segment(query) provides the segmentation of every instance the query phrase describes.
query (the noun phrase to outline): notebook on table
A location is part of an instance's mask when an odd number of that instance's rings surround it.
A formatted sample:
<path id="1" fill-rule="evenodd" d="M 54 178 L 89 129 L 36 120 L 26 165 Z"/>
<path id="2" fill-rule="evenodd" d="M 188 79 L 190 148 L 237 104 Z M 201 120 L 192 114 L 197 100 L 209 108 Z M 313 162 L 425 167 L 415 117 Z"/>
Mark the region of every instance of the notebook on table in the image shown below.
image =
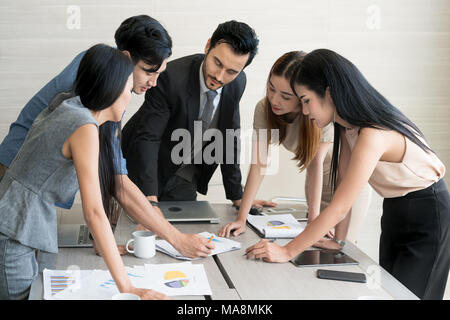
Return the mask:
<path id="1" fill-rule="evenodd" d="M 199 234 L 213 243 L 215 248 L 210 252 L 209 256 L 215 255 L 231 251 L 238 250 L 241 248 L 241 243 L 227 238 L 219 237 L 212 233 L 206 231 Z M 180 253 L 167 241 L 162 239 L 158 239 L 155 244 L 156 250 L 166 254 L 172 257 L 177 259 L 188 260 L 196 260 L 202 258 L 189 258 L 184 256 Z"/>
<path id="2" fill-rule="evenodd" d="M 296 220 L 291 214 L 279 214 L 277 215 L 266 215 L 262 216 L 254 215 L 249 215 L 247 218 L 247 222 L 258 234 L 260 236 L 264 238 L 294 238 L 303 231 L 305 227 L 305 223 L 301 223 Z"/>

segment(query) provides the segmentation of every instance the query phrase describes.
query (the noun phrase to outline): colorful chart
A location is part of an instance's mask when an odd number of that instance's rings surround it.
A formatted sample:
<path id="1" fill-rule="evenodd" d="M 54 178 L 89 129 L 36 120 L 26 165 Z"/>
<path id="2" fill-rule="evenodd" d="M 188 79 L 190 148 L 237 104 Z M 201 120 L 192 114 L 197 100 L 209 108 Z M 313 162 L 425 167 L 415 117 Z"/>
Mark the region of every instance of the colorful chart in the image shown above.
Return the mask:
<path id="1" fill-rule="evenodd" d="M 52 296 L 59 292 L 63 291 L 64 290 L 68 287 L 76 282 L 74 278 L 70 276 L 50 276 L 51 292 Z"/>
<path id="2" fill-rule="evenodd" d="M 281 221 L 273 220 L 274 221 L 269 221 L 267 222 L 267 226 L 269 226 L 273 229 L 290 229 L 290 226 L 285 225 L 285 223 Z"/>
<path id="3" fill-rule="evenodd" d="M 222 241 L 213 236 L 212 236 L 212 240 L 211 238 L 211 237 L 207 237 L 208 241 L 209 240 L 211 239 L 211 241 L 219 243 L 222 242 Z"/>
<path id="4" fill-rule="evenodd" d="M 110 279 L 100 284 L 100 287 L 109 289 L 108 288 L 116 286 L 116 284 L 114 280 L 112 279 Z M 130 273 L 128 273 L 128 276 L 138 278 L 142 278 L 143 276 Z"/>
<path id="5" fill-rule="evenodd" d="M 169 271 L 164 274 L 164 279 L 167 280 L 177 279 L 179 280 L 170 281 L 165 283 L 166 286 L 172 288 L 181 288 L 185 287 L 189 284 L 189 280 L 187 279 L 179 279 L 182 278 L 187 278 L 186 274 L 180 271 Z"/>
<path id="6" fill-rule="evenodd" d="M 143 276 L 142 275 L 138 275 L 130 273 L 128 273 L 128 276 L 138 278 L 143 278 Z"/>
<path id="7" fill-rule="evenodd" d="M 100 284 L 100 287 L 105 288 L 109 288 L 115 286 L 116 286 L 115 281 L 111 279 L 109 280 L 108 280 Z"/>
<path id="8" fill-rule="evenodd" d="M 284 224 L 284 222 L 275 220 L 271 220 L 273 221 L 268 221 L 267 224 L 269 226 L 279 226 Z"/>
<path id="9" fill-rule="evenodd" d="M 164 274 L 164 278 L 165 280 L 169 280 L 179 278 L 186 278 L 186 274 L 180 271 L 169 271 Z"/>
<path id="10" fill-rule="evenodd" d="M 189 282 L 189 280 L 188 279 L 184 279 L 182 280 L 178 280 L 167 282 L 166 281 L 165 285 L 171 288 L 182 288 L 187 286 Z"/>

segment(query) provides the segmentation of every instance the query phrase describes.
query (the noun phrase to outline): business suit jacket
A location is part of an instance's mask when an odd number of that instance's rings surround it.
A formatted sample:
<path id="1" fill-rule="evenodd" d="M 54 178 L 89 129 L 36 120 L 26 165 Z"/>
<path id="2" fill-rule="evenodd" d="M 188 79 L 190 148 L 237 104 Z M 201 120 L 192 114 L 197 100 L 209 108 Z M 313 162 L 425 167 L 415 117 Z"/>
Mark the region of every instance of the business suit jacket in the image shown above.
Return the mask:
<path id="1" fill-rule="evenodd" d="M 200 66 L 204 58 L 204 54 L 196 54 L 177 59 L 168 63 L 166 70 L 159 76 L 158 85 L 146 92 L 145 101 L 140 108 L 126 124 L 122 133 L 122 149 L 127 162 L 127 167 L 130 179 L 137 185 L 146 196 L 153 195 L 158 195 L 170 177 L 174 175 L 180 165 L 174 164 L 171 159 L 171 151 L 180 141 L 171 141 L 171 133 L 180 127 L 189 130 L 193 141 L 194 127 L 194 121 L 198 120 L 200 97 L 199 72 Z M 226 129 L 240 129 L 239 102 L 245 89 L 246 81 L 245 73 L 241 72 L 232 82 L 223 87 L 218 108 L 219 118 L 217 129 L 221 132 L 224 139 L 224 163 L 226 158 Z M 240 139 L 235 138 L 234 143 L 234 164 L 220 163 L 224 186 L 227 199 L 237 200 L 242 198 L 241 172 L 238 162 L 239 157 Z M 208 164 L 203 163 L 196 166 L 201 170 L 197 183 L 197 191 L 206 195 L 208 188 L 208 183 L 217 167 L 218 163 Z"/>

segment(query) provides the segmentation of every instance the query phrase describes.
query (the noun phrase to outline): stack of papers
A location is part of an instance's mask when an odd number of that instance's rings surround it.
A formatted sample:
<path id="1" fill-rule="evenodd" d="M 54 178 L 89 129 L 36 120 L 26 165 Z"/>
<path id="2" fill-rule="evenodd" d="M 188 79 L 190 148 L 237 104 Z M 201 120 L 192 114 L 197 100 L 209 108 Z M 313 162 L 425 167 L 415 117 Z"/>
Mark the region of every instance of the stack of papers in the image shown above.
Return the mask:
<path id="1" fill-rule="evenodd" d="M 212 238 L 212 242 L 215 246 L 215 249 L 211 251 L 211 253 L 209 256 L 231 251 L 238 250 L 241 248 L 241 243 L 237 242 L 230 239 L 219 237 L 214 234 L 207 232 L 203 232 L 198 234 L 208 239 Z M 170 256 L 177 259 L 188 260 L 196 260 L 202 258 L 189 258 L 184 256 L 175 249 L 170 243 L 165 240 L 160 239 L 156 241 L 156 250 L 157 250 Z"/>
<path id="2" fill-rule="evenodd" d="M 305 224 L 301 224 L 294 218 L 292 214 L 282 214 L 278 215 L 262 216 L 252 215 L 248 215 L 247 222 L 256 229 L 262 237 L 267 238 L 294 238 L 304 230 Z"/>
<path id="3" fill-rule="evenodd" d="M 202 264 L 192 264 L 188 262 L 183 263 L 167 264 L 146 264 L 143 266 L 136 266 L 133 268 L 126 267 L 127 272 L 132 284 L 137 288 L 141 288 L 152 289 L 170 296 L 189 295 L 211 295 L 211 289 L 204 268 Z M 53 270 L 45 269 L 43 274 L 44 284 L 44 299 L 49 300 L 110 300 L 114 294 L 120 293 L 108 270 Z"/>

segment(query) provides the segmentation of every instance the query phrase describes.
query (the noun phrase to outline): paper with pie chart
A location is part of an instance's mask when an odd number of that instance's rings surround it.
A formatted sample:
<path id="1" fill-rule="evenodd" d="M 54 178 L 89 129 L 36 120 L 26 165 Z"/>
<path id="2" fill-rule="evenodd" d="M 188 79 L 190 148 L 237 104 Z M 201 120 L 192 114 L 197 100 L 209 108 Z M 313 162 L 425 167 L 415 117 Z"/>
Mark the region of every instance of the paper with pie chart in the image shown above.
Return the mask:
<path id="1" fill-rule="evenodd" d="M 176 264 L 146 265 L 146 270 L 147 274 L 151 275 L 153 285 L 152 289 L 170 296 L 189 295 L 212 295 L 211 291 L 204 267 L 202 264 L 180 263 L 182 264 Z"/>
<path id="2" fill-rule="evenodd" d="M 269 238 L 294 238 L 303 231 L 305 227 L 305 223 L 301 223 L 296 220 L 292 214 L 279 214 L 281 215 L 259 216 L 253 215 L 249 215 L 247 219 L 248 223 L 252 226 L 259 232 L 262 237 Z"/>

